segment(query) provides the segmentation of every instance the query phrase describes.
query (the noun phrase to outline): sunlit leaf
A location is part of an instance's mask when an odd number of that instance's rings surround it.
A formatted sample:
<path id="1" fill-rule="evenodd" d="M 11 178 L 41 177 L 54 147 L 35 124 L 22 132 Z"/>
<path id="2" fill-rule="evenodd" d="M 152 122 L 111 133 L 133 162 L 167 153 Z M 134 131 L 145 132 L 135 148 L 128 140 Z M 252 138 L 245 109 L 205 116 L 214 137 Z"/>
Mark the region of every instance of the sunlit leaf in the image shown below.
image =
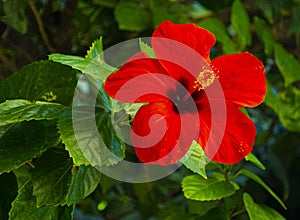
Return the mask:
<path id="1" fill-rule="evenodd" d="M 12 123 L 24 121 L 37 120 L 43 120 L 45 119 L 50 120 L 59 118 L 61 114 L 65 109 L 66 108 L 62 105 L 56 103 L 42 102 L 38 101 L 36 102 L 32 102 L 25 100 L 8 100 L 5 102 L 0 104 L 0 123 Z"/>
<path id="2" fill-rule="evenodd" d="M 90 48 L 87 52 L 87 54 L 85 58 L 88 59 L 93 60 L 97 58 L 102 54 L 103 50 L 102 41 L 102 37 L 98 38 L 100 39 L 95 40 L 92 44 Z M 103 61 L 103 57 L 101 57 L 102 59 Z"/>
<path id="3" fill-rule="evenodd" d="M 204 201 L 217 200 L 231 195 L 235 193 L 236 190 L 234 185 L 227 181 L 218 179 L 213 177 L 206 179 L 203 178 L 198 175 L 192 175 L 184 178 L 182 182 L 182 187 L 184 194 L 184 196 L 188 199 L 200 201 Z"/>
<path id="4" fill-rule="evenodd" d="M 49 59 L 55 62 L 57 62 L 71 67 L 74 69 L 79 70 L 83 72 L 85 72 L 84 71 L 90 63 L 91 61 L 82 57 L 70 55 L 66 55 L 57 53 L 52 53 L 54 54 L 49 55 Z"/>
<path id="5" fill-rule="evenodd" d="M 250 218 L 250 220 L 283 220 L 286 219 L 275 210 L 267 206 L 258 204 L 254 202 L 252 198 L 248 193 L 244 193 L 243 196 L 243 202 L 244 200 L 245 207 Z"/>
<path id="6" fill-rule="evenodd" d="M 118 138 L 109 113 L 102 109 L 98 109 L 94 118 L 90 111 L 90 107 L 77 107 L 73 109 L 73 114 L 77 115 L 75 122 L 80 131 L 77 130 L 76 137 L 74 131 L 74 120 L 72 123 L 72 112 L 70 111 L 66 112 L 59 121 L 58 125 L 62 140 L 74 161 L 75 165 L 90 164 L 93 166 L 110 165 L 118 163 L 125 155 L 125 144 Z M 95 122 L 96 119 L 96 124 L 95 131 L 91 129 L 91 124 Z M 79 146 L 78 141 L 82 144 Z M 103 145 L 103 149 L 99 148 Z"/>
<path id="7" fill-rule="evenodd" d="M 204 151 L 203 150 L 199 144 L 197 142 L 193 141 L 191 146 L 189 150 L 186 154 L 180 161 L 181 162 L 185 165 L 184 166 L 196 173 L 200 175 L 204 178 L 207 179 L 207 177 L 205 167 L 209 160 L 205 155 Z"/>
<path id="8" fill-rule="evenodd" d="M 245 157 L 245 160 L 248 161 L 252 163 L 263 170 L 267 169 L 265 167 L 257 157 L 252 153 L 251 153 Z"/>
<path id="9" fill-rule="evenodd" d="M 141 51 L 145 52 L 150 58 L 155 58 L 156 56 L 154 50 L 146 43 L 140 38 L 139 40 L 139 44 Z"/>

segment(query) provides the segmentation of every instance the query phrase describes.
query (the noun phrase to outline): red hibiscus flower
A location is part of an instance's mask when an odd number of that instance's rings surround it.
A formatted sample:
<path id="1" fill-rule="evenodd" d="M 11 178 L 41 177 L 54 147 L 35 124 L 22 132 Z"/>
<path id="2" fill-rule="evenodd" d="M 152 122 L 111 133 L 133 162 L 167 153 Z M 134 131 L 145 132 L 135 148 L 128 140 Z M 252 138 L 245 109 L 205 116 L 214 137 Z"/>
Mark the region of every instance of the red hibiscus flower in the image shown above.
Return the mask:
<path id="1" fill-rule="evenodd" d="M 157 58 L 149 58 L 146 54 L 140 53 L 128 61 L 117 71 L 108 77 L 104 86 L 105 91 L 112 97 L 122 102 L 138 103 L 139 102 L 146 102 L 137 112 L 133 121 L 131 134 L 132 144 L 140 160 L 145 163 L 153 163 L 163 165 L 174 164 L 183 157 L 194 139 L 199 143 L 208 157 L 213 161 L 228 164 L 237 163 L 251 152 L 256 133 L 254 123 L 238 109 L 244 107 L 254 107 L 263 102 L 266 91 L 266 83 L 264 65 L 251 54 L 246 52 L 221 56 L 211 61 L 209 56 L 211 47 L 215 44 L 215 36 L 208 31 L 193 24 L 174 24 L 166 20 L 156 28 L 152 36 L 151 43 Z M 161 40 L 166 39 L 170 41 Z"/>

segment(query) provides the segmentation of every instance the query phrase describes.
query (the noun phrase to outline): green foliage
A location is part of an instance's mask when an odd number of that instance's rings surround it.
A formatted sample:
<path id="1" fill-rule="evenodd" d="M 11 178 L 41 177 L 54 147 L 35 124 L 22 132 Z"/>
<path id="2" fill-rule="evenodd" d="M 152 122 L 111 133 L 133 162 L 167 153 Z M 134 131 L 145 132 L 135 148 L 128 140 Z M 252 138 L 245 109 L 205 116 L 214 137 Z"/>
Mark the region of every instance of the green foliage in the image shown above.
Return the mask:
<path id="1" fill-rule="evenodd" d="M 55 206 L 60 205 L 67 205 L 69 206 L 77 203 L 94 191 L 100 179 L 100 173 L 95 168 L 82 166 L 78 167 L 73 167 L 72 159 L 68 156 L 68 152 L 64 150 L 56 148 L 51 148 L 41 156 L 37 163 L 32 176 L 33 186 L 33 193 L 36 197 L 37 207 L 53 205 Z"/>
<path id="2" fill-rule="evenodd" d="M 285 210 L 286 208 L 286 207 L 282 200 L 270 189 L 268 185 L 263 182 L 265 181 L 262 181 L 260 177 L 257 176 L 257 175 L 250 171 L 244 169 L 239 172 L 239 174 L 240 174 L 244 175 L 248 177 L 260 185 L 272 195 L 280 204 Z"/>
<path id="3" fill-rule="evenodd" d="M 0 173 L 8 172 L 19 167 L 28 161 L 35 157 L 39 155 L 48 148 L 54 146 L 59 142 L 59 137 L 55 128 L 45 126 L 35 121 L 28 122 L 23 122 L 14 124 L 11 128 L 7 130 L 5 134 L 1 137 L 0 142 L 0 162 Z"/>
<path id="4" fill-rule="evenodd" d="M 25 99 L 31 101 L 44 101 L 60 103 L 64 105 L 68 105 L 71 103 L 76 83 L 76 72 L 70 68 L 60 64 L 54 63 L 50 61 L 42 61 L 40 62 L 35 62 L 26 66 L 19 71 L 2 81 L 0 81 L 0 102 L 10 99 Z"/>
<path id="5" fill-rule="evenodd" d="M 4 19 L 7 24 L 8 24 L 21 33 L 24 34 L 27 32 L 27 17 L 25 12 L 27 7 L 26 0 L 16 0 L 12 1 L 10 0 L 6 0 L 8 1 L 3 1 L 3 10 L 5 14 L 6 18 Z"/>
<path id="6" fill-rule="evenodd" d="M 221 43 L 222 44 L 222 48 L 224 52 L 229 54 L 232 53 L 237 53 L 238 51 L 237 45 L 236 44 L 230 37 L 227 32 L 227 30 L 225 24 L 220 20 L 216 18 L 207 18 L 198 23 L 199 26 L 205 28 L 210 31 L 215 35 L 217 41 Z"/>
<path id="7" fill-rule="evenodd" d="M 240 0 L 235 0 L 232 6 L 231 17 L 231 22 L 232 26 L 236 32 L 237 38 L 237 40 L 241 49 L 242 49 L 246 48 L 244 47 L 251 44 L 251 40 L 250 23 L 249 18 L 247 12 L 244 7 Z"/>
<path id="8" fill-rule="evenodd" d="M 12 208 L 9 213 L 9 219 L 23 220 L 24 219 L 41 220 L 39 219 L 51 220 L 55 219 L 60 220 L 69 220 L 73 219 L 73 212 L 74 206 L 47 206 L 37 207 L 37 204 L 35 196 L 33 196 L 33 189 L 31 181 L 28 181 L 19 189 L 17 197 L 12 204 Z"/>
<path id="9" fill-rule="evenodd" d="M 258 17 L 254 17 L 254 24 L 256 31 L 256 33 L 260 39 L 264 44 L 264 51 L 266 55 L 270 55 L 272 54 L 275 42 L 275 39 L 271 29 L 267 23 L 267 22 L 262 19 Z"/>
<path id="10" fill-rule="evenodd" d="M 203 150 L 199 144 L 197 142 L 193 141 L 192 145 L 191 145 L 188 153 L 180 160 L 184 165 L 186 167 L 196 173 L 200 175 L 204 178 L 207 179 L 207 177 L 205 167 L 209 160 L 205 155 Z"/>
<path id="11" fill-rule="evenodd" d="M 143 39 L 139 39 L 139 43 L 140 49 L 141 51 L 146 53 L 150 58 L 155 58 L 156 56 L 154 50 L 146 43 L 141 40 Z"/>
<path id="12" fill-rule="evenodd" d="M 228 215 L 223 209 L 219 208 L 216 208 L 209 210 L 208 213 L 207 213 L 198 219 L 203 220 L 207 219 L 214 220 L 228 220 L 231 218 Z"/>
<path id="13" fill-rule="evenodd" d="M 245 206 L 245 207 L 250 218 L 250 220 L 284 220 L 285 218 L 281 216 L 278 212 L 271 208 L 263 205 L 257 204 L 253 201 L 252 197 L 247 193 L 244 193 L 243 195 L 243 199 Z"/>
<path id="14" fill-rule="evenodd" d="M 300 101 L 300 90 L 292 86 L 288 86 L 280 91 L 279 96 L 279 101 L 278 105 L 281 107 L 278 110 L 278 114 L 281 122 L 286 128 L 292 131 L 300 132 L 300 123 L 299 125 L 300 115 L 299 109 Z"/>
<path id="15" fill-rule="evenodd" d="M 285 85 L 289 85 L 295 82 L 300 80 L 300 62 L 298 61 L 290 54 L 280 45 L 276 44 L 275 47 L 275 61 L 284 79 L 285 83 Z"/>
<path id="16" fill-rule="evenodd" d="M 192 200 L 202 201 L 217 200 L 234 194 L 236 190 L 236 187 L 231 182 L 213 177 L 212 177 L 205 179 L 204 178 L 199 176 L 200 175 L 192 175 L 184 178 L 182 182 L 182 186 L 184 194 L 185 197 Z"/>
<path id="17" fill-rule="evenodd" d="M 298 197 L 300 190 L 296 187 L 299 180 L 300 87 L 299 40 L 299 0 L 275 1 L 263 0 L 250 1 L 240 0 L 168 0 L 164 1 L 156 0 L 105 0 L 71 1 L 65 0 L 47 1 L 1 0 L 0 5 L 0 28 L 1 32 L 0 59 L 0 219 L 50 219 L 73 219 L 75 204 L 78 211 L 106 219 L 286 219 L 298 219 Z M 193 143 L 187 156 L 180 161 L 185 165 L 164 179 L 149 183 L 133 185 L 116 181 L 101 174 L 94 166 L 113 166 L 123 159 L 137 161 L 132 149 L 119 139 L 124 127 L 129 128 L 136 112 L 142 104 L 131 105 L 117 102 L 106 95 L 101 86 L 108 75 L 116 70 L 108 64 L 102 49 L 120 42 L 129 39 L 146 36 L 150 37 L 153 29 L 165 20 L 169 20 L 175 23 L 194 23 L 209 30 L 215 35 L 217 42 L 211 52 L 211 58 L 226 54 L 250 51 L 264 63 L 267 74 L 267 95 L 263 105 L 247 111 L 256 124 L 257 138 L 253 152 L 237 165 L 223 165 L 209 162 L 198 144 Z M 95 118 L 83 117 L 77 121 L 84 132 L 78 137 L 74 133 L 71 105 L 78 78 L 83 77 L 92 92 L 96 94 Z M 93 158 L 98 143 L 83 142 L 91 137 L 101 137 L 107 149 L 102 152 L 101 160 Z M 151 46 L 140 40 L 140 50 L 154 58 L 155 54 Z M 92 134 L 86 125 L 90 120 L 95 120 L 98 131 Z M 74 113 L 85 112 L 90 106 L 76 107 Z M 51 61 L 34 62 L 47 56 Z M 115 154 L 114 158 L 106 156 L 109 151 Z M 284 208 L 289 207 L 286 211 L 280 208 L 276 201 Z M 33 2 L 36 12 L 28 3 Z M 84 145 L 79 147 L 78 138 Z M 89 149 L 83 153 L 82 147 Z M 252 197 L 256 199 L 260 204 L 255 203 Z M 249 178 L 254 181 L 244 181 Z"/>
<path id="18" fill-rule="evenodd" d="M 116 5 L 115 10 L 115 17 L 119 25 L 119 28 L 122 30 L 138 31 L 142 31 L 150 27 L 151 23 L 151 15 L 145 4 L 141 3 L 142 2 L 121 1 Z"/>
<path id="19" fill-rule="evenodd" d="M 56 62 L 69 66 L 86 74 L 93 78 L 95 80 L 102 82 L 106 79 L 106 77 L 114 71 L 114 68 L 109 65 L 104 61 L 102 44 L 102 38 L 100 37 L 99 39 L 94 41 L 94 42 L 88 51 L 85 57 L 86 58 L 70 55 L 66 55 L 55 53 L 49 55 L 49 59 L 55 62 Z"/>
<path id="20" fill-rule="evenodd" d="M 267 169 L 265 167 L 257 157 L 252 153 L 251 153 L 244 158 L 246 159 L 244 160 L 249 161 L 261 169 L 263 170 Z"/>
<path id="21" fill-rule="evenodd" d="M 93 166 L 110 165 L 116 164 L 118 162 L 125 156 L 125 146 L 123 142 L 119 140 L 117 136 L 113 127 L 109 113 L 104 110 L 99 109 L 96 115 L 96 122 L 99 130 L 99 134 L 105 144 L 109 149 L 116 157 L 112 157 L 107 155 L 108 151 L 103 151 L 100 158 L 92 156 L 99 153 L 96 152 L 99 150 L 99 145 L 103 145 L 99 141 L 98 137 L 91 133 L 90 128 L 86 128 L 87 122 L 95 119 L 88 115 L 77 120 L 78 125 L 82 128 L 79 136 L 75 136 L 73 128 L 72 117 L 72 112 L 68 110 L 60 120 L 59 119 L 58 125 L 59 131 L 61 135 L 62 140 L 74 161 L 75 165 L 85 165 L 92 164 Z M 72 110 L 77 112 L 74 114 L 80 114 L 84 115 L 86 107 L 79 107 Z M 82 149 L 78 144 L 78 140 L 80 143 L 84 143 L 84 154 L 82 153 Z M 89 160 L 88 162 L 86 158 L 88 156 Z M 91 139 L 96 141 L 90 142 Z"/>
<path id="22" fill-rule="evenodd" d="M 35 102 L 31 102 L 26 100 L 8 100 L 5 102 L 0 104 L 0 122 L 5 123 L 15 123 L 23 121 L 38 120 L 42 120 L 46 119 L 47 120 L 58 119 L 62 113 L 65 109 L 65 107 L 59 104 L 55 103 L 43 102 L 39 101 Z"/>

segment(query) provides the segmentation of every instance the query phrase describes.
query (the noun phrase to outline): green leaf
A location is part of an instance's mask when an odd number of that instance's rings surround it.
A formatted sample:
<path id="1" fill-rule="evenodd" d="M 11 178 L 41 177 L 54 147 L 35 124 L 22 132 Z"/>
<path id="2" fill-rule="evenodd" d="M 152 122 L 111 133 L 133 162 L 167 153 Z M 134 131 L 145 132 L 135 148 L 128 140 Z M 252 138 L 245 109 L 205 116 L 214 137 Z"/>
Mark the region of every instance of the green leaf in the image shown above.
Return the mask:
<path id="1" fill-rule="evenodd" d="M 28 161 L 37 156 L 48 148 L 56 145 L 59 141 L 59 137 L 57 134 L 57 130 L 52 127 L 47 127 L 36 121 L 32 121 L 28 122 L 24 122 L 16 124 L 12 127 L 1 137 L 0 142 L 0 173 L 8 172 L 19 167 Z"/>
<path id="2" fill-rule="evenodd" d="M 258 204 L 254 202 L 252 198 L 248 193 L 244 193 L 243 196 L 243 202 L 244 200 L 245 207 L 250 218 L 250 220 L 283 220 L 286 219 L 275 210 L 267 206 Z"/>
<path id="3" fill-rule="evenodd" d="M 55 62 L 56 62 L 69 66 L 82 72 L 83 73 L 87 74 L 92 77 L 90 80 L 95 81 L 96 79 L 96 84 L 100 82 L 101 83 L 105 81 L 106 77 L 116 70 L 105 62 L 103 54 L 102 37 L 98 38 L 100 39 L 95 40 L 92 44 L 85 57 L 86 58 L 82 57 L 70 55 L 65 55 L 56 53 L 49 55 L 49 59 Z"/>
<path id="4" fill-rule="evenodd" d="M 102 41 L 102 37 L 98 38 L 100 39 L 95 40 L 92 44 L 90 48 L 87 52 L 87 54 L 85 58 L 91 60 L 97 59 L 102 53 L 103 51 Z M 104 60 L 102 55 L 102 60 Z"/>
<path id="5" fill-rule="evenodd" d="M 268 185 L 266 185 L 264 181 L 262 179 L 252 172 L 244 169 L 243 169 L 238 173 L 243 175 L 246 176 L 254 181 L 263 187 L 266 191 L 270 193 L 271 197 L 272 195 L 284 209 L 287 209 L 285 205 L 281 199 L 270 189 Z"/>
<path id="6" fill-rule="evenodd" d="M 153 49 L 146 43 L 140 38 L 139 39 L 139 44 L 141 51 L 146 53 L 150 58 L 156 58 L 156 55 Z"/>
<path id="7" fill-rule="evenodd" d="M 68 152 L 61 149 L 55 148 L 51 148 L 43 154 L 39 159 L 36 165 L 32 175 L 33 189 L 33 195 L 35 195 L 37 200 L 37 206 L 40 207 L 44 205 L 66 205 L 66 196 L 68 192 L 68 186 L 72 179 L 72 169 L 73 165 L 72 160 L 68 155 Z"/>
<path id="8" fill-rule="evenodd" d="M 197 10 L 197 8 L 192 6 L 194 5 L 192 4 L 187 4 L 183 2 L 177 1 L 169 1 L 153 0 L 149 0 L 149 7 L 152 13 L 152 15 L 155 28 L 156 27 L 161 23 L 166 20 L 169 20 L 174 23 L 186 23 L 190 22 L 190 18 L 192 17 L 196 17 L 207 16 L 210 12 L 206 11 L 202 8 L 199 8 L 203 10 Z M 200 12 L 200 16 L 199 16 L 199 12 Z"/>
<path id="9" fill-rule="evenodd" d="M 105 210 L 108 205 L 108 202 L 106 200 L 102 200 L 97 206 L 97 210 L 100 211 L 100 212 Z"/>
<path id="10" fill-rule="evenodd" d="M 164 219 L 167 220 L 183 220 L 181 219 L 190 220 L 196 220 L 196 217 L 193 215 L 187 213 L 181 214 L 176 213 L 172 215 L 167 217 L 167 218 Z"/>
<path id="11" fill-rule="evenodd" d="M 208 220 L 206 219 L 213 220 L 230 220 L 230 218 L 226 212 L 225 213 L 224 209 L 220 208 L 215 208 L 211 209 L 204 215 L 199 218 L 199 220 Z"/>
<path id="12" fill-rule="evenodd" d="M 216 207 L 216 205 L 214 201 L 199 201 L 189 200 L 187 201 L 188 207 L 188 212 L 193 214 L 197 214 L 197 215 L 201 216 L 205 214 L 211 209 L 215 207 Z"/>
<path id="13" fill-rule="evenodd" d="M 92 192 L 94 191 L 98 184 L 100 179 L 100 172 L 90 166 L 84 167 L 86 166 L 74 167 L 71 159 L 68 155 L 68 152 L 62 149 L 55 148 L 51 148 L 42 155 L 39 159 L 33 172 L 32 178 L 33 186 L 33 193 L 37 199 L 37 206 L 40 207 L 44 205 L 70 205 L 78 203 Z"/>
<path id="14" fill-rule="evenodd" d="M 12 208 L 9 213 L 9 219 L 14 220 L 22 220 L 26 219 L 31 220 L 42 220 L 40 219 L 47 220 L 72 220 L 73 216 L 74 206 L 49 206 L 37 207 L 36 197 L 32 193 L 32 184 L 29 180 L 24 186 L 19 189 L 18 196 L 12 204 Z"/>
<path id="15" fill-rule="evenodd" d="M 293 7 L 292 10 L 292 20 L 291 27 L 290 29 L 292 33 L 294 33 L 299 34 L 300 32 L 300 4 L 298 4 L 298 7 Z"/>
<path id="16" fill-rule="evenodd" d="M 189 169 L 196 173 L 200 175 L 204 178 L 207 179 L 207 177 L 205 167 L 209 160 L 205 155 L 205 154 L 201 146 L 195 141 L 193 141 L 188 152 L 186 154 L 180 161 L 181 162 Z"/>
<path id="17" fill-rule="evenodd" d="M 49 59 L 55 62 L 63 64 L 71 67 L 74 69 L 81 71 L 83 73 L 87 74 L 97 81 L 97 83 L 100 82 L 104 82 L 107 76 L 111 74 L 111 73 L 115 71 L 115 68 L 114 68 L 109 65 L 105 63 L 102 53 L 98 54 L 95 53 L 100 52 L 99 45 L 99 41 L 96 41 L 96 43 L 92 45 L 92 46 L 88 52 L 87 58 L 79 57 L 80 56 L 66 55 L 56 53 L 49 55 Z"/>
<path id="18" fill-rule="evenodd" d="M 119 0 L 95 0 L 97 1 L 93 1 L 93 5 L 94 4 L 110 8 L 114 8 L 118 1 Z"/>
<path id="19" fill-rule="evenodd" d="M 125 157 L 125 144 L 119 140 L 112 123 L 110 114 L 106 111 L 102 109 L 97 109 L 95 117 L 94 118 L 90 111 L 90 107 L 81 107 L 73 108 L 73 113 L 76 118 L 75 122 L 80 131 L 77 131 L 76 136 L 73 130 L 72 113 L 71 111 L 66 112 L 59 121 L 58 125 L 62 140 L 74 161 L 75 165 L 91 164 L 92 166 L 111 165 L 115 164 Z M 98 132 L 91 131 L 91 124 L 96 122 Z M 98 146 L 103 146 L 107 146 L 102 149 Z M 82 146 L 77 145 L 79 141 Z M 100 148 L 101 150 L 101 154 L 99 154 Z M 99 137 L 100 134 L 101 140 Z"/>
<path id="20" fill-rule="evenodd" d="M 221 43 L 222 45 L 223 51 L 228 54 L 235 53 L 239 52 L 236 43 L 233 41 L 232 41 L 227 32 L 226 26 L 225 25 L 220 19 L 216 18 L 207 18 L 198 23 L 199 26 L 205 28 L 210 31 L 215 35 L 217 41 Z"/>
<path id="21" fill-rule="evenodd" d="M 7 131 L 16 124 L 14 123 L 12 123 L 0 122 L 0 139 L 6 132 Z"/>
<path id="22" fill-rule="evenodd" d="M 182 182 L 182 186 L 184 194 L 184 196 L 188 199 L 200 201 L 220 200 L 218 199 L 220 199 L 234 194 L 236 190 L 234 185 L 227 181 L 222 180 L 212 177 L 207 178 L 209 179 L 204 179 L 198 175 L 192 175 L 184 178 Z"/>
<path id="23" fill-rule="evenodd" d="M 77 80 L 76 77 L 76 72 L 70 68 L 57 63 L 54 63 L 50 61 L 43 61 L 39 62 L 35 62 L 26 66 L 17 72 L 8 77 L 4 80 L 0 82 L 0 103 L 8 99 L 24 99 L 32 101 L 43 101 L 54 102 L 59 103 L 65 105 L 69 105 L 72 101 Z"/>
<path id="24" fill-rule="evenodd" d="M 275 20 L 276 20 L 282 16 L 281 11 L 282 6 L 282 2 L 280 1 L 272 1 L 260 0 L 256 0 L 256 2 L 261 11 L 271 24 L 273 24 Z"/>
<path id="25" fill-rule="evenodd" d="M 4 20 L 5 22 L 16 30 L 23 34 L 25 34 L 27 31 L 27 15 L 26 17 L 27 1 L 25 0 L 9 0 L 5 1 L 2 1 L 3 6 L 3 10 L 5 14 L 6 18 Z"/>
<path id="26" fill-rule="evenodd" d="M 16 176 L 18 184 L 18 188 L 20 188 L 27 182 L 31 179 L 32 175 L 33 166 L 27 165 L 25 164 L 23 165 L 17 169 L 13 170 L 13 171 Z"/>
<path id="27" fill-rule="evenodd" d="M 278 114 L 279 110 L 279 97 L 275 94 L 273 90 L 273 86 L 270 84 L 268 80 L 267 81 L 267 91 L 266 96 L 264 102 L 267 105 L 275 112 Z"/>
<path id="28" fill-rule="evenodd" d="M 78 166 L 80 167 L 76 167 L 71 171 L 73 172 L 72 177 L 72 179 L 69 191 L 67 197 L 67 205 L 69 206 L 72 204 L 76 204 L 89 195 L 95 190 L 100 180 L 101 174 L 97 169 L 90 166 Z"/>
<path id="29" fill-rule="evenodd" d="M 56 53 L 52 53 L 54 54 L 49 55 L 49 60 L 63 64 L 71 67 L 82 72 L 84 72 L 91 61 L 89 59 L 85 59 L 84 57 L 75 56 L 71 55 L 67 55 Z"/>
<path id="30" fill-rule="evenodd" d="M 300 106 L 300 90 L 292 86 L 289 86 L 279 91 L 279 102 L 278 106 L 280 106 L 278 115 L 280 120 L 284 127 L 286 127 L 288 130 L 293 131 L 300 132 L 300 114 L 299 110 Z"/>
<path id="31" fill-rule="evenodd" d="M 250 24 L 248 15 L 243 5 L 240 1 L 241 0 L 235 0 L 232 6 L 231 17 L 231 22 L 232 26 L 236 32 L 237 34 L 237 41 L 238 41 L 241 48 L 242 50 L 246 46 L 251 44 L 251 39 Z"/>
<path id="32" fill-rule="evenodd" d="M 77 142 L 74 132 L 73 127 L 71 115 L 71 111 L 69 111 L 63 115 L 59 120 L 58 123 L 59 132 L 63 143 L 65 144 L 66 150 L 68 150 L 71 157 L 72 157 L 74 164 L 78 166 L 81 165 L 88 165 L 90 164 L 88 160 L 85 157 Z"/>
<path id="33" fill-rule="evenodd" d="M 43 120 L 45 119 L 50 120 L 59 118 L 62 113 L 65 109 L 66 108 L 62 105 L 56 103 L 42 102 L 38 101 L 36 102 L 32 102 L 25 100 L 8 100 L 5 102 L 0 104 L 0 123 L 11 123 L 25 121 L 29 121 L 34 119 L 37 120 Z"/>
<path id="34" fill-rule="evenodd" d="M 116 5 L 114 13 L 116 21 L 118 22 L 119 28 L 119 29 L 123 30 L 134 31 L 141 31 L 145 30 L 150 27 L 151 23 L 151 16 L 150 12 L 147 7 L 143 2 L 139 2 L 121 1 Z"/>
<path id="35" fill-rule="evenodd" d="M 9 172 L 11 173 L 5 173 L 0 175 L 0 199 L 1 197 L 0 204 L 0 219 L 5 220 L 7 220 L 9 211 L 11 208 L 11 204 L 17 196 L 18 186 L 16 177 L 13 172 Z"/>
<path id="36" fill-rule="evenodd" d="M 266 55 L 270 55 L 272 54 L 275 43 L 275 39 L 271 28 L 264 20 L 256 16 L 254 18 L 254 24 L 256 32 L 256 33 L 259 38 L 264 44 L 264 51 Z"/>
<path id="37" fill-rule="evenodd" d="M 250 162 L 252 163 L 261 169 L 263 170 L 267 169 L 265 167 L 257 157 L 252 153 L 248 154 L 245 158 L 245 160 Z"/>
<path id="38" fill-rule="evenodd" d="M 280 44 L 276 44 L 275 47 L 275 61 L 284 79 L 285 83 L 285 85 L 289 85 L 295 82 L 300 80 L 300 62 L 293 57 L 292 54 L 288 53 Z"/>

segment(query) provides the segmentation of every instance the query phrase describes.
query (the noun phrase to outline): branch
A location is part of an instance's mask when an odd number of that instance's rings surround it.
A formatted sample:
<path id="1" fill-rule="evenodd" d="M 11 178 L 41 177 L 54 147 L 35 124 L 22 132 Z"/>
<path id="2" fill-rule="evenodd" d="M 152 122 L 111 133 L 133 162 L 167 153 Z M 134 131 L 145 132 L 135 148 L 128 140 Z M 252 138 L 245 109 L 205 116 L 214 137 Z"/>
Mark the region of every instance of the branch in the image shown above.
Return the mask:
<path id="1" fill-rule="evenodd" d="M 44 27 L 41 17 L 38 12 L 36 7 L 35 6 L 33 2 L 33 0 L 28 0 L 28 3 L 36 19 L 40 33 L 45 44 L 50 52 L 55 52 L 55 50 L 51 45 L 48 38 L 46 33 Z"/>

